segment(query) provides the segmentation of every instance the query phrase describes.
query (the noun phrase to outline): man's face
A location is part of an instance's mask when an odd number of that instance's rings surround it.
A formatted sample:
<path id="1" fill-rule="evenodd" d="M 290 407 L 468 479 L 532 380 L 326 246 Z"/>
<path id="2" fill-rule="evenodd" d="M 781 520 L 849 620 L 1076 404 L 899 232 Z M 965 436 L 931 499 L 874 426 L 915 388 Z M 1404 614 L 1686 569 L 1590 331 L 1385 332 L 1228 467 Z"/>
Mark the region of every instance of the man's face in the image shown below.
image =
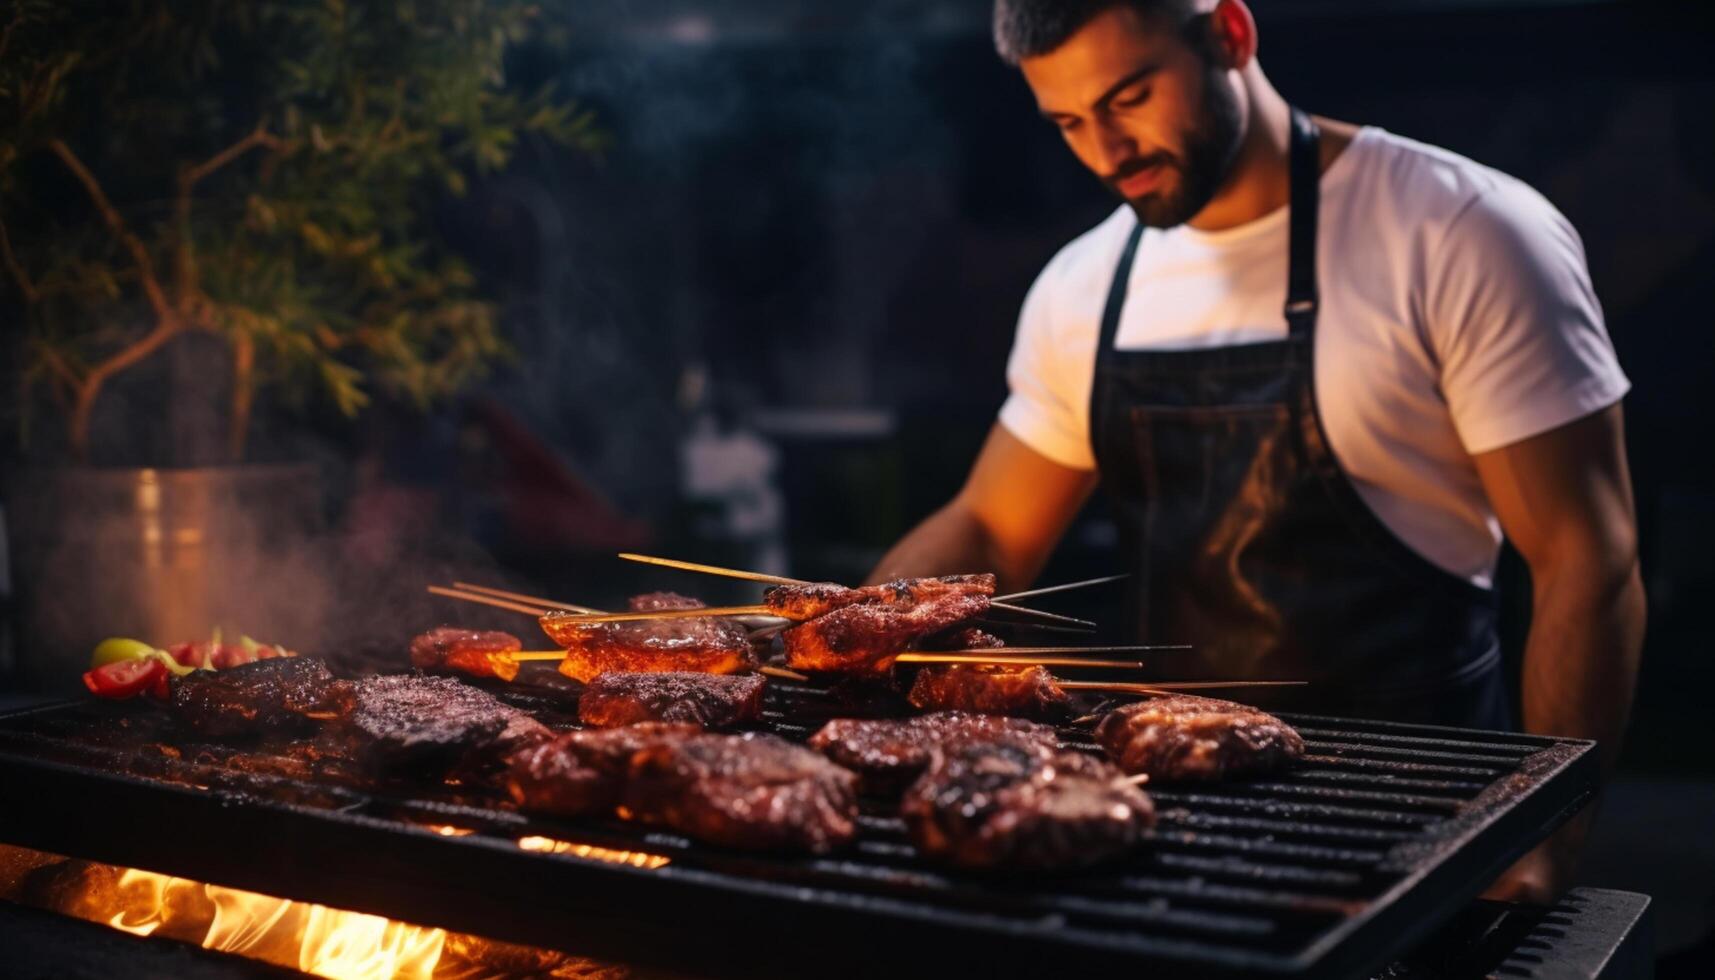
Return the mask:
<path id="1" fill-rule="evenodd" d="M 1223 183 L 1238 149 L 1242 132 L 1239 96 L 1227 70 L 1205 58 L 1202 47 L 1187 40 L 1185 25 L 1163 16 L 1144 16 L 1123 3 L 1100 13 L 1052 53 L 1024 60 L 1020 66 L 1044 116 L 1057 125 L 1076 156 L 1117 194 L 1129 202 L 1144 225 L 1165 228 L 1184 224 L 1205 207 Z M 1199 17 L 1196 29 L 1204 29 L 1205 19 Z"/>

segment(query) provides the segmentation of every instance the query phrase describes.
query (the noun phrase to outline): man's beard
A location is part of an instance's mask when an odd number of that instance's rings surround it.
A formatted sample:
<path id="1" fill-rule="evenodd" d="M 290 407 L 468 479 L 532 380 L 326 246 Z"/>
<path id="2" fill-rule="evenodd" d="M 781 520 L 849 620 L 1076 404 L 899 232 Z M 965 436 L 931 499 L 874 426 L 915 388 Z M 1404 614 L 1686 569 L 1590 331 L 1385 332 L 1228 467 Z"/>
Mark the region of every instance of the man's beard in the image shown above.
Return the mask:
<path id="1" fill-rule="evenodd" d="M 1239 149 L 1241 124 L 1239 103 L 1234 93 L 1223 84 L 1216 71 L 1212 70 L 1204 85 L 1205 107 L 1197 125 L 1187 135 L 1182 157 L 1163 151 L 1129 161 L 1103 180 L 1117 194 L 1124 198 L 1118 187 L 1119 182 L 1135 173 L 1159 165 L 1172 168 L 1180 175 L 1176 186 L 1127 199 L 1143 226 L 1159 228 L 1177 227 L 1190 220 L 1210 202 L 1225 180 Z"/>

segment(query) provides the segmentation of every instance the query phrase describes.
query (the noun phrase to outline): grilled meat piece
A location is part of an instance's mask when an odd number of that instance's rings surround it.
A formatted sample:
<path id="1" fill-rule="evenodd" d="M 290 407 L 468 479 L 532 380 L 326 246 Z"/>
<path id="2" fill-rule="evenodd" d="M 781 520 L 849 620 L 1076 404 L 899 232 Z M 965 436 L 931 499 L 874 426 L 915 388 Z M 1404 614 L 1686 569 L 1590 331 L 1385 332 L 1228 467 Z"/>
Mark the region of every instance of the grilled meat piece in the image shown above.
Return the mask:
<path id="1" fill-rule="evenodd" d="M 524 747 L 507 758 L 504 782 L 513 799 L 524 809 L 564 816 L 579 816 L 610 811 L 619 803 L 631 757 L 644 747 L 689 738 L 701 732 L 695 724 L 646 722 L 610 729 L 568 732 L 555 738 Z"/>
<path id="2" fill-rule="evenodd" d="M 1051 720 L 1061 720 L 1069 714 L 1070 698 L 1045 668 L 1039 665 L 955 665 L 926 666 L 918 672 L 908 695 L 909 702 L 920 710 L 950 710 Z"/>
<path id="3" fill-rule="evenodd" d="M 478 765 L 501 758 L 507 752 L 551 737 L 551 732 L 528 714 L 503 702 L 488 693 L 451 678 L 416 675 L 389 675 L 366 678 L 357 684 L 356 704 L 347 721 L 365 759 L 384 768 L 450 766 L 461 763 Z"/>
<path id="4" fill-rule="evenodd" d="M 1173 695 L 1136 702 L 1111 711 L 1099 724 L 1094 735 L 1109 757 L 1129 774 L 1148 773 L 1154 781 L 1209 780 L 1235 775 L 1253 775 L 1280 768 L 1304 754 L 1304 740 L 1290 725 L 1263 711 L 1233 702 L 1186 695 Z"/>
<path id="5" fill-rule="evenodd" d="M 335 678 L 322 660 L 306 657 L 283 657 L 256 661 L 220 670 L 199 670 L 172 682 L 171 709 L 179 720 L 203 736 L 222 737 L 261 734 L 266 732 L 308 727 L 319 721 L 342 717 L 352 710 L 354 693 L 352 683 Z"/>
<path id="6" fill-rule="evenodd" d="M 870 586 L 851 588 L 831 583 L 774 586 L 764 591 L 764 602 L 785 618 L 802 621 L 824 615 L 836 609 L 858 604 L 878 604 L 909 605 L 950 595 L 988 597 L 995 593 L 995 576 L 985 573 L 972 575 L 956 575 L 933 578 L 901 579 Z"/>
<path id="7" fill-rule="evenodd" d="M 426 671 L 459 673 L 476 677 L 493 677 L 510 682 L 518 675 L 520 664 L 510 655 L 522 649 L 521 641 L 511 634 L 498 631 L 479 631 L 443 626 L 419 635 L 412 640 L 410 647 L 411 662 L 415 666 Z"/>
<path id="8" fill-rule="evenodd" d="M 784 631 L 781 635 L 789 667 L 813 671 L 884 674 L 892 667 L 894 657 L 908 649 L 921 638 L 976 618 L 988 609 L 988 597 L 982 594 L 951 593 L 908 604 L 856 604 L 839 608 Z"/>
<path id="9" fill-rule="evenodd" d="M 723 728 L 759 719 L 766 680 L 762 675 L 720 675 L 678 671 L 643 673 L 605 673 L 593 679 L 582 694 L 578 707 L 580 721 L 587 726 L 610 727 L 648 721 L 691 722 L 706 728 Z"/>
<path id="10" fill-rule="evenodd" d="M 551 612 L 540 619 L 543 630 L 568 653 L 559 666 L 560 673 L 586 683 L 603 673 L 685 671 L 715 674 L 743 673 L 758 666 L 745 629 L 734 621 L 721 617 L 586 623 L 576 621 L 574 612 Z M 702 608 L 704 602 L 672 593 L 650 593 L 631 598 L 630 611 L 642 612 Z"/>
<path id="11" fill-rule="evenodd" d="M 1107 762 L 1082 753 L 1049 751 L 1015 745 L 978 742 L 937 752 L 931 765 L 906 792 L 901 809 L 911 839 L 923 856 L 957 866 L 976 869 L 1012 868 L 1059 869 L 1088 866 L 1128 852 L 1138 844 L 1154 820 L 1153 803 Z"/>
<path id="12" fill-rule="evenodd" d="M 770 735 L 751 733 L 740 735 L 707 735 L 646 747 L 633 756 L 623 796 L 623 807 L 640 820 L 662 824 L 699 840 L 734 848 L 826 853 L 848 844 L 856 835 L 856 776 L 814 752 Z"/>
<path id="13" fill-rule="evenodd" d="M 925 650 L 997 649 L 1006 645 L 1003 639 L 978 627 L 970 626 L 957 628 L 925 640 L 922 645 Z"/>
<path id="14" fill-rule="evenodd" d="M 1008 744 L 1050 752 L 1058 746 L 1054 728 L 1026 720 L 948 711 L 901 719 L 835 719 L 826 723 L 808 742 L 810 747 L 822 752 L 838 764 L 861 775 L 863 791 L 876 795 L 895 794 L 922 773 L 936 750 L 946 751 L 957 746 L 981 742 Z"/>

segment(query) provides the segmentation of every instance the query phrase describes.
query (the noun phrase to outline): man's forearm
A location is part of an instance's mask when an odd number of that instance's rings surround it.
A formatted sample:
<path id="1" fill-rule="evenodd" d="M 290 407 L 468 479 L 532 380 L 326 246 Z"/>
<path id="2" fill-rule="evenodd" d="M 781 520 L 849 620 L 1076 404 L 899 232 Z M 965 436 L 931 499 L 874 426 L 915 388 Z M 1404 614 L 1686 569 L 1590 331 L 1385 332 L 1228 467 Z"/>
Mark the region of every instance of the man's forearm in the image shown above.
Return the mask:
<path id="1" fill-rule="evenodd" d="M 1636 565 L 1606 576 L 1594 575 L 1589 567 L 1573 562 L 1564 570 L 1533 571 L 1533 619 L 1524 657 L 1522 693 L 1524 727 L 1528 732 L 1597 739 L 1605 773 L 1613 768 L 1629 716 L 1645 625 L 1645 601 Z"/>
<path id="2" fill-rule="evenodd" d="M 934 513 L 911 531 L 888 551 L 869 576 L 868 584 L 897 578 L 995 571 L 1002 592 L 1021 588 L 1036 571 L 1008 567 L 986 526 L 955 502 Z"/>

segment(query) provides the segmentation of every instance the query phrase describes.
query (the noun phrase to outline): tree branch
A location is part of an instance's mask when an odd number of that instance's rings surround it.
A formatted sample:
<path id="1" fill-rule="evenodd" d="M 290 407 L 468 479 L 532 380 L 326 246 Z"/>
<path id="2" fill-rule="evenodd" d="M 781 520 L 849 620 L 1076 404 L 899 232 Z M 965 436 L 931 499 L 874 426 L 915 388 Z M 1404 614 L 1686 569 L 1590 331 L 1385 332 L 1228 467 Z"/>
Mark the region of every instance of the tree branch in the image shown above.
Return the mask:
<path id="1" fill-rule="evenodd" d="M 250 133 L 198 165 L 182 168 L 179 174 L 177 195 L 175 199 L 175 219 L 173 241 L 174 290 L 177 307 L 181 315 L 188 314 L 196 286 L 195 258 L 190 239 L 190 216 L 193 190 L 197 183 L 254 148 L 263 147 L 282 152 L 286 143 L 267 132 L 267 122 L 264 116 Z"/>
<path id="2" fill-rule="evenodd" d="M 50 148 L 81 183 L 113 233 L 128 250 L 138 268 L 142 287 L 151 305 L 161 322 L 157 330 L 168 328 L 169 334 L 178 330 L 178 317 L 162 289 L 151 257 L 145 244 L 130 231 L 123 218 L 110 202 L 94 176 L 62 140 L 56 138 L 49 141 Z"/>
<path id="3" fill-rule="evenodd" d="M 82 387 L 83 380 L 69 365 L 59 351 L 46 344 L 39 344 L 38 347 L 45 362 L 61 379 L 74 392 Z"/>
<path id="4" fill-rule="evenodd" d="M 40 295 L 35 285 L 28 276 L 16 256 L 11 244 L 4 219 L 0 217 L 0 253 L 8 270 L 18 285 L 26 302 L 32 304 L 37 301 Z"/>

